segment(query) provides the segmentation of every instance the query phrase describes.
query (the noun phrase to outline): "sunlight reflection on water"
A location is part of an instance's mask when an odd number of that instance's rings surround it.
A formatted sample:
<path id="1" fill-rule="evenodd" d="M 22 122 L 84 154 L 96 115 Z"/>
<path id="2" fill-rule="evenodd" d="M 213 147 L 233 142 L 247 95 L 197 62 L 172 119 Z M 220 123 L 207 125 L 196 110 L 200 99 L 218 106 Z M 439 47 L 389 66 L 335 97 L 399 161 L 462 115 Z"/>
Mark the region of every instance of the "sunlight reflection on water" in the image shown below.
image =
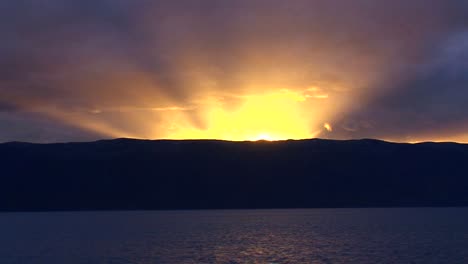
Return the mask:
<path id="1" fill-rule="evenodd" d="M 0 213 L 0 263 L 8 264 L 13 263 L 110 263 L 114 264 L 133 263 L 347 263 L 468 263 L 468 208 L 411 208 L 405 209 L 321 209 L 299 210 L 243 210 L 221 211 L 184 211 L 88 212 L 50 213 Z"/>

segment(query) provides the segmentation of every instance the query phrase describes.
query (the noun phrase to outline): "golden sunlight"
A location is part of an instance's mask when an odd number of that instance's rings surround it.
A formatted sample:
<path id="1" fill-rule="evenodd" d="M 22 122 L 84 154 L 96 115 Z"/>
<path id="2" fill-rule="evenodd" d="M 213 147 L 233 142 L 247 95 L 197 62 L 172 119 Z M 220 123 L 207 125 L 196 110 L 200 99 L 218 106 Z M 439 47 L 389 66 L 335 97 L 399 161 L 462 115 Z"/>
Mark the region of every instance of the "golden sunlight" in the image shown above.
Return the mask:
<path id="1" fill-rule="evenodd" d="M 243 102 L 237 108 L 228 110 L 223 106 L 222 102 L 216 101 L 211 102 L 204 116 L 207 124 L 206 129 L 198 129 L 191 126 L 183 125 L 179 122 L 172 124 L 173 132 L 167 136 L 167 138 L 178 139 L 208 139 L 219 139 L 239 141 L 248 140 L 265 140 L 270 141 L 279 140 L 311 138 L 317 136 L 321 129 L 312 125 L 315 117 L 311 114 L 309 109 L 305 115 L 304 107 L 307 97 L 300 93 L 291 91 L 286 89 L 282 89 L 278 91 L 264 94 L 254 94 L 236 97 Z"/>
<path id="2" fill-rule="evenodd" d="M 260 133 L 260 134 L 254 137 L 248 139 L 248 140 L 253 141 L 272 141 L 281 140 L 281 138 L 275 138 L 266 133 Z"/>

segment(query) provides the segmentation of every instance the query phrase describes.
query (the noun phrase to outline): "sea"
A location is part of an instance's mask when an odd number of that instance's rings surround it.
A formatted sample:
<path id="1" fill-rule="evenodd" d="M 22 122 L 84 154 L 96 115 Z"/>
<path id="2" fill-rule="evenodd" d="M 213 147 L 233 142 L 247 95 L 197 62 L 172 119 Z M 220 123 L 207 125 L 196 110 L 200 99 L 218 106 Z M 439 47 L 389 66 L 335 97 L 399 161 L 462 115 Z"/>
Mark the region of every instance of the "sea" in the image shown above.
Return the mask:
<path id="1" fill-rule="evenodd" d="M 0 264 L 89 264 L 166 263 L 170 264 L 199 263 L 353 263 L 361 264 L 370 263 L 468 263 L 468 208 L 358 208 L 354 209 L 295 209 L 273 210 L 204 210 L 182 211 L 111 211 L 63 212 L 0 213 Z"/>

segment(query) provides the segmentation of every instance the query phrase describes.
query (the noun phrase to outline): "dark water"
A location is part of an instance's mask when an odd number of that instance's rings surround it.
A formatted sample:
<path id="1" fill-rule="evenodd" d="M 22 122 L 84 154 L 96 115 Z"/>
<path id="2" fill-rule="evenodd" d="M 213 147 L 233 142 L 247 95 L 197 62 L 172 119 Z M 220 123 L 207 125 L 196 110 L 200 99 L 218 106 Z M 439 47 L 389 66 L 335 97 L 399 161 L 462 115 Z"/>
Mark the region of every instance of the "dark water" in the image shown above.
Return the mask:
<path id="1" fill-rule="evenodd" d="M 414 208 L 410 209 L 321 209 L 299 210 L 245 210 L 223 211 L 103 212 L 41 213 L 0 213 L 0 263 L 46 263 L 50 264 L 83 263 L 265 263 L 468 263 L 468 208 Z"/>

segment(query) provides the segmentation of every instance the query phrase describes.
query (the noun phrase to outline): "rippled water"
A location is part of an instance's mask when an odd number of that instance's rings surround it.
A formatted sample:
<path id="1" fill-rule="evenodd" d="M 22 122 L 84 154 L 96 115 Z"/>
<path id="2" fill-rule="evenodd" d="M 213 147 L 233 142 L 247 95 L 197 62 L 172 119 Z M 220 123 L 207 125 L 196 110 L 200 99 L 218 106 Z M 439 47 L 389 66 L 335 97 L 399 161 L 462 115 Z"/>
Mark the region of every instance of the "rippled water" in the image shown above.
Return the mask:
<path id="1" fill-rule="evenodd" d="M 409 208 L 405 209 L 321 209 L 299 210 L 243 210 L 221 211 L 167 211 L 41 213 L 0 213 L 0 264 L 20 263 L 71 263 L 209 263 L 468 263 L 468 208 Z"/>

